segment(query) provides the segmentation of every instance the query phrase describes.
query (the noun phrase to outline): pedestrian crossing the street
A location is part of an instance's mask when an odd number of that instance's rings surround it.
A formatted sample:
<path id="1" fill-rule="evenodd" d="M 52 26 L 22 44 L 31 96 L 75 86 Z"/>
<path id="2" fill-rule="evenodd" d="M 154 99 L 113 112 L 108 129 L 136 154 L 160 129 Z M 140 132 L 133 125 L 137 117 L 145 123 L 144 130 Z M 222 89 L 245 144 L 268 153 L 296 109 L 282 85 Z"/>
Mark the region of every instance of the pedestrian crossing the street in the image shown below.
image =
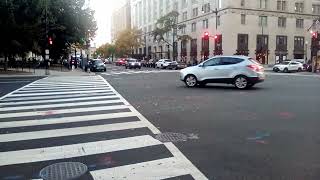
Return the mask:
<path id="1" fill-rule="evenodd" d="M 126 75 L 143 74 L 157 74 L 161 73 L 176 72 L 180 72 L 177 70 L 146 70 L 136 71 L 130 70 L 132 71 L 112 71 L 105 73 L 100 73 L 103 75 L 111 76 Z"/>
<path id="2" fill-rule="evenodd" d="M 34 82 L 0 98 L 0 179 L 12 180 L 35 179 L 41 179 L 39 174 L 40 170 L 49 165 L 62 162 L 80 162 L 87 165 L 91 178 L 95 180 L 123 179 L 132 180 L 155 180 L 176 178 L 180 179 L 207 179 L 179 150 L 173 143 L 169 142 L 164 143 L 154 138 L 160 131 L 132 106 L 104 79 L 100 76 L 71 76 L 69 77 L 48 77 Z"/>

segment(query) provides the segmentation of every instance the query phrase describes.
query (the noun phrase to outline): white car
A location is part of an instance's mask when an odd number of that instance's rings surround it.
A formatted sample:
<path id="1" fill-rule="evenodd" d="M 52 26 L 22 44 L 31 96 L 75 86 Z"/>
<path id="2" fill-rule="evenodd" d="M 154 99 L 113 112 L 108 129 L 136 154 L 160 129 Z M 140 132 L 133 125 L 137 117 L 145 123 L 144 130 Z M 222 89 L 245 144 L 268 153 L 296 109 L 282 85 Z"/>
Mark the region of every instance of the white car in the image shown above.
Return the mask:
<path id="1" fill-rule="evenodd" d="M 263 82 L 265 78 L 264 69 L 261 65 L 250 57 L 242 56 L 216 56 L 196 66 L 189 67 L 184 69 L 180 71 L 180 79 L 185 82 L 187 87 L 194 87 L 198 85 L 203 86 L 209 83 L 217 83 L 234 84 L 236 88 L 240 89 L 244 89 L 249 88 L 253 86 L 257 83 Z"/>
<path id="2" fill-rule="evenodd" d="M 155 66 L 157 67 L 155 68 L 163 68 L 164 69 L 171 65 L 171 64 L 174 62 L 169 59 L 161 59 L 157 62 L 156 62 Z"/>
<path id="3" fill-rule="evenodd" d="M 304 68 L 303 64 L 299 62 L 295 61 L 285 61 L 279 64 L 277 64 L 273 67 L 273 71 L 276 72 L 284 72 L 286 73 L 294 71 L 301 72 Z"/>

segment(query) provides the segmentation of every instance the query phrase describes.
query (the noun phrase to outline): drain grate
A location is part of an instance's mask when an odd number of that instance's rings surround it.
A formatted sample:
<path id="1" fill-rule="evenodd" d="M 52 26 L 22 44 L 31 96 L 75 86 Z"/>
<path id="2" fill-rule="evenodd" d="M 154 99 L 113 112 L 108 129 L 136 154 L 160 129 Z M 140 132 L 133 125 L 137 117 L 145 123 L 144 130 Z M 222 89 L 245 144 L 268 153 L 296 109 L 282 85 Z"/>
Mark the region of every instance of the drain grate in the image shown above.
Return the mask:
<path id="1" fill-rule="evenodd" d="M 53 164 L 44 168 L 40 171 L 40 177 L 45 180 L 71 180 L 79 178 L 87 173 L 88 169 L 87 166 L 82 163 L 76 162 L 61 162 L 63 163 L 59 163 Z"/>
<path id="2" fill-rule="evenodd" d="M 162 142 L 182 142 L 187 141 L 188 137 L 186 135 L 179 133 L 166 132 L 166 133 L 159 134 L 155 136 L 156 139 Z"/>

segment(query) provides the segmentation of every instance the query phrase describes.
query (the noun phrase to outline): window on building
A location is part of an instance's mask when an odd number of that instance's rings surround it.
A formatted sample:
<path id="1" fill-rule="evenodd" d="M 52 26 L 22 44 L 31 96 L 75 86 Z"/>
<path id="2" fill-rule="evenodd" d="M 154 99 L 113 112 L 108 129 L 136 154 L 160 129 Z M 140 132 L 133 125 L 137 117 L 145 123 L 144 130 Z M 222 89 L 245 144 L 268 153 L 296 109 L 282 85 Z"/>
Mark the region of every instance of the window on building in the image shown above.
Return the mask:
<path id="1" fill-rule="evenodd" d="M 267 6 L 268 0 L 258 0 L 259 2 L 259 8 L 262 9 L 267 9 Z"/>
<path id="2" fill-rule="evenodd" d="M 243 7 L 245 6 L 245 0 L 241 0 L 240 6 Z"/>
<path id="3" fill-rule="evenodd" d="M 209 13 L 210 11 L 210 3 L 207 3 L 203 5 L 202 8 L 202 12 L 205 13 Z"/>
<path id="4" fill-rule="evenodd" d="M 193 39 L 191 40 L 191 44 L 190 49 L 191 47 L 190 52 L 190 56 L 196 58 L 197 56 L 197 51 L 198 53 L 197 46 L 197 39 Z"/>
<path id="5" fill-rule="evenodd" d="M 304 19 L 296 19 L 296 28 L 304 28 Z"/>
<path id="6" fill-rule="evenodd" d="M 304 11 L 304 3 L 302 2 L 296 2 L 295 5 L 295 12 L 303 13 Z"/>
<path id="7" fill-rule="evenodd" d="M 312 7 L 312 13 L 314 14 L 318 14 L 319 16 L 320 12 L 320 4 L 313 4 Z"/>
<path id="8" fill-rule="evenodd" d="M 188 3 L 187 5 L 188 1 L 186 0 L 182 0 L 181 7 L 182 5 L 182 9 L 187 7 Z"/>
<path id="9" fill-rule="evenodd" d="M 164 15 L 163 10 L 164 7 L 163 6 L 164 3 L 163 0 L 160 0 L 159 3 L 159 16 L 162 17 Z"/>
<path id="10" fill-rule="evenodd" d="M 281 51 L 287 51 L 287 36 L 276 36 L 276 50 Z"/>
<path id="11" fill-rule="evenodd" d="M 184 34 L 186 33 L 186 26 L 182 26 L 181 29 L 181 33 Z"/>
<path id="12" fill-rule="evenodd" d="M 187 12 L 183 12 L 182 20 L 185 21 L 188 19 Z"/>
<path id="13" fill-rule="evenodd" d="M 294 49 L 297 50 L 304 50 L 304 37 L 295 36 L 294 39 Z"/>
<path id="14" fill-rule="evenodd" d="M 246 15 L 245 14 L 241 14 L 241 24 L 244 25 L 246 24 Z"/>
<path id="15" fill-rule="evenodd" d="M 248 55 L 248 41 L 249 35 L 247 34 L 238 34 L 238 44 L 237 48 L 238 46 L 237 51 L 238 51 L 237 54 L 242 55 Z"/>
<path id="16" fill-rule="evenodd" d="M 183 57 L 187 56 L 187 40 L 182 40 L 181 43 L 181 56 Z"/>
<path id="17" fill-rule="evenodd" d="M 192 15 L 193 17 L 197 17 L 198 15 L 198 8 L 195 8 L 191 11 L 193 12 Z"/>
<path id="18" fill-rule="evenodd" d="M 267 21 L 268 22 L 267 16 L 259 16 L 259 26 L 267 26 L 268 25 Z"/>
<path id="19" fill-rule="evenodd" d="M 179 6 L 178 7 L 178 2 L 176 0 L 173 4 L 173 9 L 176 10 L 177 10 Z"/>
<path id="20" fill-rule="evenodd" d="M 286 27 L 286 18 L 284 17 L 279 17 L 278 20 L 278 27 L 283 27 L 281 28 Z"/>
<path id="21" fill-rule="evenodd" d="M 220 26 L 221 22 L 221 17 L 219 16 L 217 16 L 217 25 Z"/>
<path id="22" fill-rule="evenodd" d="M 208 19 L 204 19 L 206 20 L 203 20 L 203 29 L 208 29 L 209 23 Z"/>
<path id="23" fill-rule="evenodd" d="M 287 9 L 287 1 L 279 0 L 277 2 L 277 10 L 280 11 L 286 11 Z"/>
<path id="24" fill-rule="evenodd" d="M 196 32 L 196 23 L 194 23 L 196 22 L 192 23 L 191 28 L 192 33 L 193 32 Z"/>

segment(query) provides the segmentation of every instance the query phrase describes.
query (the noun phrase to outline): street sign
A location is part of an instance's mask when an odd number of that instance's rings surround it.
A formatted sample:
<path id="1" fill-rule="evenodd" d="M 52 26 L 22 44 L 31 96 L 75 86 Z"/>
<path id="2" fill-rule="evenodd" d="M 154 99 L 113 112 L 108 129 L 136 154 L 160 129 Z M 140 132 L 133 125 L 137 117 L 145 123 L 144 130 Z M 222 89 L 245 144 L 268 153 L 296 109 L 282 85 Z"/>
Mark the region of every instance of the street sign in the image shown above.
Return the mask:
<path id="1" fill-rule="evenodd" d="M 48 60 L 49 60 L 50 56 L 49 58 L 49 55 L 45 55 L 45 59 Z"/>
<path id="2" fill-rule="evenodd" d="M 45 52 L 46 55 L 49 55 L 50 52 L 49 49 L 46 49 Z"/>

